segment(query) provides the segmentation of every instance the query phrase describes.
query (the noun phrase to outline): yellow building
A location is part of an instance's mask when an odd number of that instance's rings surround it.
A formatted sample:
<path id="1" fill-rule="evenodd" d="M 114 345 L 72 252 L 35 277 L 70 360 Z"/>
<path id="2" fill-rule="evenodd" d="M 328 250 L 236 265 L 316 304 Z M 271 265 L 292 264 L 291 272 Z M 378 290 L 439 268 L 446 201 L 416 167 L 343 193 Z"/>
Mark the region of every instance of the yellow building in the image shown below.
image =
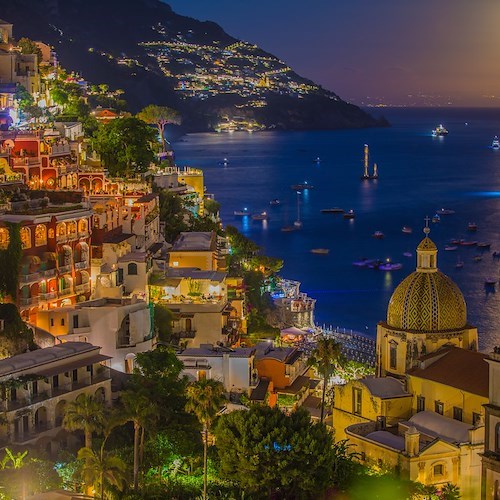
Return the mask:
<path id="1" fill-rule="evenodd" d="M 390 300 L 386 322 L 380 322 L 377 331 L 377 377 L 354 381 L 335 389 L 333 420 L 336 440 L 347 438 L 366 465 L 395 472 L 403 478 L 440 488 L 448 482 L 458 485 L 463 499 L 480 499 L 481 483 L 481 455 L 484 445 L 483 405 L 488 402 L 488 368 L 485 355 L 477 353 L 477 329 L 467 323 L 466 304 L 458 287 L 437 268 L 437 248 L 428 236 L 429 229 L 425 228 L 425 237 L 417 249 L 417 269 L 396 288 Z"/>
<path id="2" fill-rule="evenodd" d="M 217 234 L 213 232 L 181 232 L 179 236 L 174 243 L 172 248 L 169 253 L 169 266 L 175 268 L 196 268 L 205 271 L 218 271 L 218 266 L 219 254 L 217 246 Z"/>
<path id="3" fill-rule="evenodd" d="M 381 376 L 390 375 L 403 377 L 407 370 L 414 367 L 419 356 L 434 352 L 444 345 L 450 344 L 466 349 L 477 350 L 477 329 L 467 323 L 466 304 L 460 291 L 454 282 L 437 268 L 437 248 L 428 235 L 430 230 L 426 227 L 423 231 L 427 234 L 417 248 L 417 269 L 402 281 L 395 290 L 389 302 L 386 322 L 380 322 L 377 327 L 377 375 Z"/>

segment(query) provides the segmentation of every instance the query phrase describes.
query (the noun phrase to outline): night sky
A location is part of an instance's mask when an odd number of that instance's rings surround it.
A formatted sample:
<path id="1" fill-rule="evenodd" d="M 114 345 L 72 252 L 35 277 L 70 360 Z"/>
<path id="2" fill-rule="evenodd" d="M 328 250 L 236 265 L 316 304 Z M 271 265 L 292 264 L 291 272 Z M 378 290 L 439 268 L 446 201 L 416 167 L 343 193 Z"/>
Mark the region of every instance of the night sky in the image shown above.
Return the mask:
<path id="1" fill-rule="evenodd" d="M 376 103 L 429 105 L 449 103 L 460 106 L 500 106 L 500 0 L 251 0 L 173 0 L 167 1 L 177 13 L 203 20 L 211 20 L 218 23 L 231 35 L 255 43 L 285 61 L 302 76 L 308 77 L 356 104 Z"/>

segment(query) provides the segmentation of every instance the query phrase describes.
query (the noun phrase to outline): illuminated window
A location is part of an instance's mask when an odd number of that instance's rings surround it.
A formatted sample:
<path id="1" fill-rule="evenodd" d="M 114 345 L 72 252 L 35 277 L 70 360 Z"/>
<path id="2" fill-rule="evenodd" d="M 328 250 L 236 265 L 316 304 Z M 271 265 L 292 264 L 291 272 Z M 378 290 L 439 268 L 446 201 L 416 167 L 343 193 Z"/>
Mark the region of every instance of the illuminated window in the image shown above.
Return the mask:
<path id="1" fill-rule="evenodd" d="M 359 388 L 353 388 L 353 413 L 357 415 L 361 415 L 362 411 L 362 390 Z"/>
<path id="2" fill-rule="evenodd" d="M 22 245 L 22 249 L 26 249 L 31 248 L 31 232 L 29 228 L 25 227 L 22 227 L 20 231 L 20 236 Z"/>
<path id="3" fill-rule="evenodd" d="M 435 412 L 441 415 L 443 415 L 444 411 L 444 405 L 442 402 L 436 401 L 435 402 Z"/>
<path id="4" fill-rule="evenodd" d="M 56 232 L 57 237 L 61 237 L 66 236 L 66 224 L 63 222 L 58 224 L 57 223 Z"/>
<path id="5" fill-rule="evenodd" d="M 136 263 L 129 263 L 128 266 L 128 275 L 136 275 L 138 274 L 137 265 Z"/>
<path id="6" fill-rule="evenodd" d="M 207 376 L 207 372 L 204 370 L 199 370 L 198 373 L 198 380 L 206 380 Z"/>
<path id="7" fill-rule="evenodd" d="M 179 266 L 179 262 L 178 261 L 174 261 L 172 264 L 173 267 L 177 267 Z"/>
<path id="8" fill-rule="evenodd" d="M 80 219 L 78 223 L 78 231 L 79 233 L 83 233 L 87 232 L 88 228 L 88 223 L 86 219 Z"/>
<path id="9" fill-rule="evenodd" d="M 47 229 L 45 225 L 44 224 L 40 224 L 36 226 L 35 233 L 35 246 L 43 246 L 47 244 Z"/>
<path id="10" fill-rule="evenodd" d="M 434 476 L 443 476 L 444 472 L 444 468 L 443 464 L 436 464 L 435 466 L 434 464 L 433 470 Z"/>
<path id="11" fill-rule="evenodd" d="M 4 228 L 0 228 L 0 249 L 5 249 L 8 247 L 10 239 L 10 235 L 8 229 Z"/>
<path id="12" fill-rule="evenodd" d="M 472 415 L 472 423 L 474 426 L 478 425 L 481 419 L 481 414 L 479 413 L 473 412 Z"/>

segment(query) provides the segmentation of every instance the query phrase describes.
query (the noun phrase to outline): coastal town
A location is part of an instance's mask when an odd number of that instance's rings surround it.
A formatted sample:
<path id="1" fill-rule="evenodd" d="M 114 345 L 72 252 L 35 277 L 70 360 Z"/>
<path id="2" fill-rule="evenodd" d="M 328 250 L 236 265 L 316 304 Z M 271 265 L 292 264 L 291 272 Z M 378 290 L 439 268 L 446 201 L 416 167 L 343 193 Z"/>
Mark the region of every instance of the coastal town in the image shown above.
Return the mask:
<path id="1" fill-rule="evenodd" d="M 469 323 L 465 298 L 457 285 L 438 269 L 438 251 L 427 223 L 416 251 L 416 268 L 397 286 L 377 327 L 376 339 L 364 334 L 315 324 L 315 299 L 300 290 L 301 283 L 280 274 L 284 261 L 265 255 L 262 249 L 219 216 L 219 203 L 206 189 L 202 168 L 177 165 L 174 150 L 165 138 L 169 126 L 183 121 L 179 111 L 151 104 L 134 114 L 128 111 L 122 92 L 61 67 L 54 48 L 42 42 L 15 38 L 15 25 L 0 19 L 0 499 L 109 498 L 326 498 L 365 499 L 367 491 L 389 491 L 383 498 L 498 499 L 500 475 L 500 347 L 489 353 L 478 352 L 478 329 Z M 248 106 L 267 106 L 261 89 L 300 94 L 319 91 L 310 81 L 295 87 L 286 80 L 290 68 L 247 43 L 218 47 L 192 45 L 185 36 L 173 41 L 144 44 L 168 76 L 178 78 L 177 92 L 199 99 L 229 91 L 251 99 Z M 219 129 L 260 128 L 258 123 L 226 119 Z M 209 60 L 215 70 L 202 74 L 193 59 Z M 258 66 L 261 79 L 246 78 L 246 65 Z M 125 59 L 118 64 L 139 64 Z"/>

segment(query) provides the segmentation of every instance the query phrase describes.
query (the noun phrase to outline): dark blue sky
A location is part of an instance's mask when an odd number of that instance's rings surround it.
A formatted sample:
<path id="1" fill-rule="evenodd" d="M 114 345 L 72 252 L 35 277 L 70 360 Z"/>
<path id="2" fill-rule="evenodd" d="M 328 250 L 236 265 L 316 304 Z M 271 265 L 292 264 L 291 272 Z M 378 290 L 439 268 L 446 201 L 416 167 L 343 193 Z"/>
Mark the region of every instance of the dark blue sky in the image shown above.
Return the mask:
<path id="1" fill-rule="evenodd" d="M 176 12 L 203 20 L 211 20 L 220 24 L 229 34 L 255 43 L 284 60 L 299 73 L 338 93 L 342 97 L 358 104 L 380 100 L 391 103 L 414 103 L 422 105 L 428 103 L 493 106 L 500 105 L 500 0 L 251 0 L 173 0 L 168 2 Z"/>

